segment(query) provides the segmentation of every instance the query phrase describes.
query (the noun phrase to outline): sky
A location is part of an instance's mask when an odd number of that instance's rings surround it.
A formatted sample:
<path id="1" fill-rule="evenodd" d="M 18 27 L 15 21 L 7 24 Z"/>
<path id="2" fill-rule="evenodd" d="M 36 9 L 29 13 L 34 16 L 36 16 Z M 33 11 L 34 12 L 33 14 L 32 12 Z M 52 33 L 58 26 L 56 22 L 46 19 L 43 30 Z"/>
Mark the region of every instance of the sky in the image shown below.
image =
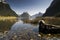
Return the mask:
<path id="1" fill-rule="evenodd" d="M 46 9 L 48 8 L 52 1 L 53 0 L 6 0 L 9 4 L 12 10 L 13 10 L 19 15 L 23 13 L 23 12 L 27 12 L 31 15 L 34 15 L 40 12 L 43 13 L 45 13 Z"/>

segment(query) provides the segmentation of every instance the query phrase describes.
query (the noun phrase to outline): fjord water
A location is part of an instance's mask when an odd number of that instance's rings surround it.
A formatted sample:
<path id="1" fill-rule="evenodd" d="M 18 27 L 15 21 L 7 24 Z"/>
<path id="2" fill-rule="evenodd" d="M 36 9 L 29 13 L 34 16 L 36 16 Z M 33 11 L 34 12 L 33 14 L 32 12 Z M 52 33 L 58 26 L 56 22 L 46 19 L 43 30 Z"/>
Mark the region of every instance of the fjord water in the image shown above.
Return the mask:
<path id="1" fill-rule="evenodd" d="M 15 40 L 14 36 L 19 37 L 16 39 L 26 39 L 24 40 L 28 39 L 31 39 L 31 37 L 35 39 L 36 37 L 36 39 L 40 39 L 38 36 L 37 38 L 38 34 L 38 25 L 33 25 L 28 23 L 24 23 L 24 22 L 20 20 L 17 22 L 13 24 L 15 25 L 12 25 L 12 26 L 6 37 L 7 39 L 11 39 L 14 38 Z M 21 37 L 23 38 L 18 38 Z"/>
<path id="2" fill-rule="evenodd" d="M 14 25 L 12 25 L 10 30 L 8 32 L 3 38 L 2 40 L 52 40 L 57 39 L 55 40 L 60 40 L 60 38 L 58 38 L 54 36 L 55 37 L 51 37 L 48 35 L 46 35 L 42 34 L 44 35 L 39 35 L 38 33 L 38 29 L 39 25 L 35 25 L 28 23 L 24 23 L 23 21 L 19 20 L 16 22 L 12 24 Z M 10 24 L 10 22 L 8 20 L 9 24 Z M 8 26 L 8 23 L 6 23 L 7 24 Z M 0 39 L 1 39 L 1 38 L 0 37 Z"/>

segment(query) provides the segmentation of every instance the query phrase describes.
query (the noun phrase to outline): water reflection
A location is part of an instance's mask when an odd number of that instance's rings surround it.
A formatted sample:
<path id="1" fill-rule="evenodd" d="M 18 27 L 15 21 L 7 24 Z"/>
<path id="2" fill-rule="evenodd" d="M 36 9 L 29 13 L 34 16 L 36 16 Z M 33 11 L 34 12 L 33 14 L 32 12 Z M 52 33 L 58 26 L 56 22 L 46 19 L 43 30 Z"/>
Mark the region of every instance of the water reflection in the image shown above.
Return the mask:
<path id="1" fill-rule="evenodd" d="M 10 30 L 12 25 L 17 21 L 15 20 L 0 20 L 0 32 L 2 32 Z"/>
<path id="2" fill-rule="evenodd" d="M 43 34 L 42 36 L 42 34 L 38 34 L 38 26 L 40 25 L 34 25 L 27 23 L 22 22 L 24 21 L 18 20 L 19 21 L 15 23 L 11 26 L 10 26 L 11 28 L 9 32 L 8 30 L 8 32 L 3 38 L 1 37 L 0 39 L 3 40 L 60 40 L 59 37 L 54 37 L 56 36 L 52 37 L 54 35 L 51 36 L 50 34 L 49 37 L 47 33 L 47 35 Z M 8 22 L 9 24 L 10 24 L 10 22 Z M 13 23 L 11 23 L 11 24 L 12 24 Z"/>
<path id="3" fill-rule="evenodd" d="M 38 34 L 38 25 L 34 26 L 34 25 L 24 23 L 20 20 L 21 21 L 16 22 L 12 27 L 11 29 L 8 33 L 6 37 L 7 40 L 56 40 L 54 39 L 59 40 L 60 40 L 60 39 L 54 36 L 53 38 L 53 35 L 46 34 L 48 35 L 42 34 Z"/>
<path id="4" fill-rule="evenodd" d="M 33 38 L 36 39 L 34 38 L 39 39 L 41 38 L 37 37 L 38 35 L 38 25 L 34 26 L 34 25 L 24 23 L 20 20 L 14 24 L 11 29 L 8 33 L 6 38 L 9 39 L 15 38 L 15 36 L 17 36 L 19 40 L 20 39 L 26 38 L 24 39 L 29 39 Z M 22 37 L 22 38 L 20 38 L 18 37 Z"/>
<path id="5" fill-rule="evenodd" d="M 0 19 L 0 40 L 5 40 L 5 38 L 8 32 L 11 28 L 11 26 L 18 20 L 7 19 L 9 20 L 5 19 L 1 18 L 3 19 Z"/>
<path id="6" fill-rule="evenodd" d="M 39 26 L 35 26 L 27 23 L 27 24 L 21 21 L 21 20 L 17 22 L 12 26 L 11 30 L 19 30 L 19 32 L 21 28 L 22 30 L 25 29 L 30 29 L 31 30 L 38 27 Z"/>

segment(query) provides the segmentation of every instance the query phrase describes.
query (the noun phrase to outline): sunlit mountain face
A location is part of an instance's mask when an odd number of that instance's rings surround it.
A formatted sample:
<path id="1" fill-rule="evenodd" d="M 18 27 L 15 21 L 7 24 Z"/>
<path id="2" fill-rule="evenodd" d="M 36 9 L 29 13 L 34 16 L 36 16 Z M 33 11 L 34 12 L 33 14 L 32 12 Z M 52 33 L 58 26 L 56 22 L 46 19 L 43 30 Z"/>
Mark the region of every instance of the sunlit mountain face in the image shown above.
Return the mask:
<path id="1" fill-rule="evenodd" d="M 53 0 L 6 0 L 10 5 L 13 10 L 18 14 L 20 14 L 24 12 L 27 12 L 31 15 L 33 15 L 39 12 L 40 12 L 44 13 L 49 6 L 52 1 Z"/>

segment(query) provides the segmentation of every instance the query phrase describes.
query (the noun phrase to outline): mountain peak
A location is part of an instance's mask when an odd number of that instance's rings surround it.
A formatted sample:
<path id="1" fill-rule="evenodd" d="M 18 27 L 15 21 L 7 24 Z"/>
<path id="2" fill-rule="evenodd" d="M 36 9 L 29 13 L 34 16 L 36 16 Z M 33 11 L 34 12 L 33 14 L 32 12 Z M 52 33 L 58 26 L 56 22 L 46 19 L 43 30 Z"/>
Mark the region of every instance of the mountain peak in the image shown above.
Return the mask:
<path id="1" fill-rule="evenodd" d="M 2 2 L 0 2 L 0 16 L 17 16 L 17 15 L 10 7 L 8 3 L 6 4 Z M 0 1 L 1 1 L 2 0 L 0 0 Z"/>
<path id="2" fill-rule="evenodd" d="M 40 17 L 44 14 L 40 12 L 30 17 L 33 19 L 37 18 L 35 17 Z"/>
<path id="3" fill-rule="evenodd" d="M 53 1 L 46 11 L 44 15 L 42 16 L 56 16 L 57 14 L 57 17 L 59 13 L 60 15 L 60 0 L 53 0 Z"/>
<path id="4" fill-rule="evenodd" d="M 7 3 L 6 0 L 0 0 L 1 3 L 5 3 L 6 4 Z"/>

